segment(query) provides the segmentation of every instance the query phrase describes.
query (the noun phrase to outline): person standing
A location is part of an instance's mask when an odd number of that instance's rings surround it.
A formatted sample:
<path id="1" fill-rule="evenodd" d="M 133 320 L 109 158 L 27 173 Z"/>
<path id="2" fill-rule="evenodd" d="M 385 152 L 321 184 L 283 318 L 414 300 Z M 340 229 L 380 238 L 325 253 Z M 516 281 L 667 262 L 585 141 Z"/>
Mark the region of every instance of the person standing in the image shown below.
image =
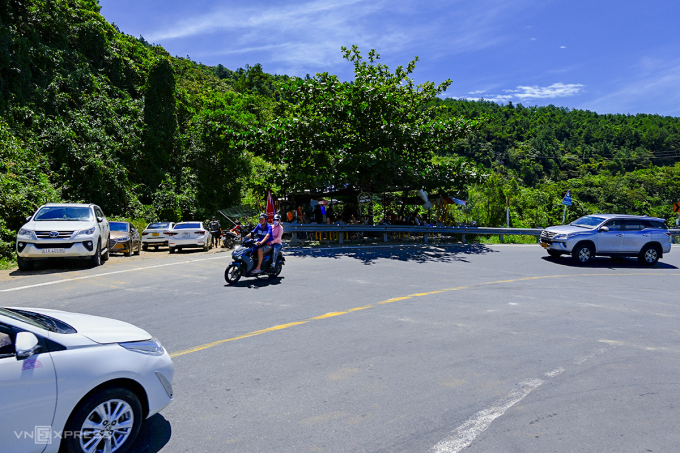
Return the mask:
<path id="1" fill-rule="evenodd" d="M 211 246 L 215 246 L 220 247 L 221 226 L 219 220 L 216 219 L 216 216 L 213 216 L 211 221 L 209 222 L 208 227 L 210 233 L 212 237 L 211 242 Z"/>
<path id="2" fill-rule="evenodd" d="M 276 263 L 278 255 L 282 247 L 282 241 L 283 227 L 281 221 L 281 216 L 277 214 L 274 216 L 272 230 L 272 238 L 270 243 L 273 248 L 272 257 L 272 261 L 270 267 L 272 269 L 276 268 Z"/>

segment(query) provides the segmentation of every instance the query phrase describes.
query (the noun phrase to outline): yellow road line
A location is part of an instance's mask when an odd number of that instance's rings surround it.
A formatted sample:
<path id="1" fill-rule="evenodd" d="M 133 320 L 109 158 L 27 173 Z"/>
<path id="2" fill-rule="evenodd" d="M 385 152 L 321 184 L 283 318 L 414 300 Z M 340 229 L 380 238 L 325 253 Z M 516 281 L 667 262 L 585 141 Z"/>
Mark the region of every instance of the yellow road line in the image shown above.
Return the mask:
<path id="1" fill-rule="evenodd" d="M 610 273 L 606 274 L 587 274 L 538 276 L 488 282 L 470 285 L 444 289 L 421 293 L 412 294 L 407 296 L 393 298 L 367 305 L 348 309 L 344 311 L 332 312 L 310 318 L 306 320 L 288 323 L 275 326 L 234 337 L 200 345 L 195 347 L 170 353 L 170 357 L 173 358 L 214 347 L 224 343 L 243 339 L 308 323 L 309 321 L 321 320 L 375 307 L 381 305 L 409 299 L 416 297 L 420 297 L 454 291 L 489 285 L 541 279 L 589 277 L 594 276 L 640 276 L 644 275 L 649 276 L 680 276 L 680 273 L 670 274 L 630 273 L 621 274 Z"/>

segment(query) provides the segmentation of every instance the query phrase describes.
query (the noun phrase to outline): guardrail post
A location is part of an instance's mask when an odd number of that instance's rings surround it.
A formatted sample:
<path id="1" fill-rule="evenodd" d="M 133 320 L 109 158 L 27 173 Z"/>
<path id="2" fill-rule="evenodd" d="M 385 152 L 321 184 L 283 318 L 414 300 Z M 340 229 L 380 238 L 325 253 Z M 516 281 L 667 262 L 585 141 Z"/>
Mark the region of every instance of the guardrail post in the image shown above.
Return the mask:
<path id="1" fill-rule="evenodd" d="M 383 236 L 384 242 L 388 242 L 388 235 L 385 231 L 385 233 L 383 233 Z"/>
<path id="2" fill-rule="evenodd" d="M 462 243 L 464 244 L 466 243 L 465 234 L 462 234 Z"/>
<path id="3" fill-rule="evenodd" d="M 292 233 L 292 237 L 291 242 L 292 244 L 296 244 L 297 242 L 297 232 L 295 231 L 293 232 Z"/>
<path id="4" fill-rule="evenodd" d="M 500 241 L 502 243 L 504 243 L 504 235 L 502 234 L 499 235 Z"/>
<path id="5" fill-rule="evenodd" d="M 338 234 L 339 244 L 343 244 L 343 239 L 345 234 L 344 231 L 340 231 Z"/>
<path id="6" fill-rule="evenodd" d="M 424 233 L 423 236 L 423 241 L 424 243 L 428 243 L 428 233 Z"/>

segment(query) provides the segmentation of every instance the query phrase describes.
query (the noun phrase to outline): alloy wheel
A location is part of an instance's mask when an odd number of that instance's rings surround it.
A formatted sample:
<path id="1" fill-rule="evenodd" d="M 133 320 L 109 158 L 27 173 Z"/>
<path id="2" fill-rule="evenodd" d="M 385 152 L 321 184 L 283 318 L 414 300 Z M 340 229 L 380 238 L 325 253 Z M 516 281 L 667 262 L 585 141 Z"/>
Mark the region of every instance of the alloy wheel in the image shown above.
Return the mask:
<path id="1" fill-rule="evenodd" d="M 125 400 L 115 399 L 111 399 L 100 404 L 93 409 L 84 421 L 80 431 L 80 444 L 81 448 L 84 453 L 112 453 L 116 451 L 126 442 L 132 431 L 134 424 L 134 415 L 132 407 Z"/>
<path id="2" fill-rule="evenodd" d="M 645 253 L 644 258 L 647 263 L 651 264 L 655 264 L 658 259 L 658 252 L 653 248 L 649 248 Z"/>

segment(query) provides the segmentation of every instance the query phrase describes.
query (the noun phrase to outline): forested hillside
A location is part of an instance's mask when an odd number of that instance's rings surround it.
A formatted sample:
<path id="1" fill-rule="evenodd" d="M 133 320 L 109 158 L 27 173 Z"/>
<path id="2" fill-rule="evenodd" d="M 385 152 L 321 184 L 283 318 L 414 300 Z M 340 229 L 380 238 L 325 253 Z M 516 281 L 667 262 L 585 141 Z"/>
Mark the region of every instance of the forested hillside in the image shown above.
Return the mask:
<path id="1" fill-rule="evenodd" d="M 319 88 L 326 80 L 338 81 L 326 74 L 293 82 L 289 77 L 266 74 L 259 64 L 236 70 L 205 66 L 184 58 L 171 57 L 163 48 L 125 34 L 101 17 L 97 0 L 0 0 L 0 257 L 13 254 L 15 232 L 39 205 L 52 200 L 97 202 L 108 215 L 150 220 L 161 219 L 206 218 L 219 208 L 260 198 L 269 184 L 280 182 L 282 158 L 274 159 L 264 147 L 256 156 L 249 141 L 261 129 L 285 135 L 281 125 L 296 124 L 295 112 L 304 110 L 316 116 L 314 127 L 323 130 L 326 110 L 341 115 L 367 114 L 360 97 L 372 93 L 337 85 L 338 92 L 358 103 L 353 110 L 339 105 L 295 107 L 293 89 Z M 569 215 L 595 211 L 648 213 L 671 219 L 670 201 L 680 201 L 680 119 L 650 115 L 606 115 L 554 107 L 524 107 L 480 101 L 439 100 L 434 102 L 432 114 L 443 120 L 482 118 L 481 126 L 471 132 L 465 127 L 455 129 L 455 144 L 436 149 L 440 156 L 433 166 L 420 156 L 412 162 L 426 162 L 425 171 L 404 164 L 399 171 L 411 171 L 415 176 L 433 175 L 445 182 L 459 177 L 466 163 L 457 156 L 465 156 L 487 167 L 485 182 L 470 187 L 466 195 L 471 202 L 466 214 L 492 226 L 502 222 L 505 196 L 513 196 L 513 220 L 516 225 L 537 226 L 555 222 L 561 215 L 559 200 L 571 188 L 576 203 Z M 297 181 L 312 180 L 326 167 L 305 167 L 305 155 L 298 153 Z M 372 137 L 389 158 L 386 167 L 400 168 L 399 158 L 379 134 Z M 355 139 L 336 130 L 326 132 L 347 145 Z M 325 141 L 324 158 L 332 162 L 332 147 Z M 446 129 L 424 122 L 416 126 L 433 131 Z M 300 137 L 320 137 L 300 128 Z M 455 178 L 440 168 L 459 169 Z M 407 142 L 404 156 L 414 156 Z M 372 156 L 372 149 L 362 149 L 363 156 Z M 330 95 L 322 101 L 333 104 L 335 97 Z M 337 179 L 349 171 L 339 167 Z M 282 144 L 270 143 L 271 150 Z"/>
<path id="2" fill-rule="evenodd" d="M 0 232 L 4 256 L 13 248 L 14 232 L 41 203 L 60 200 L 95 202 L 108 214 L 138 218 L 175 220 L 189 216 L 205 217 L 216 209 L 238 202 L 247 191 L 243 181 L 250 181 L 251 167 L 258 162 L 236 145 L 239 133 L 252 125 L 263 124 L 271 117 L 271 78 L 258 67 L 232 72 L 200 65 L 187 59 L 173 58 L 161 47 L 122 33 L 102 17 L 96 0 L 42 0 L 28 1 L 0 0 Z"/>

